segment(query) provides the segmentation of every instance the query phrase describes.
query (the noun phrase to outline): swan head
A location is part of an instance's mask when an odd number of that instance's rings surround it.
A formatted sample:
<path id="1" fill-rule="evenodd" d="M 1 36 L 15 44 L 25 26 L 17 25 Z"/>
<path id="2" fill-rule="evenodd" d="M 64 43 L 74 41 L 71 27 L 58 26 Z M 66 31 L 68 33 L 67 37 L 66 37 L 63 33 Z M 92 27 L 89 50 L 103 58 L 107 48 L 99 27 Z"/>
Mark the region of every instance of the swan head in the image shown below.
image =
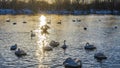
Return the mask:
<path id="1" fill-rule="evenodd" d="M 86 44 L 87 45 L 89 45 L 88 41 Z"/>
<path id="2" fill-rule="evenodd" d="M 66 42 L 66 40 L 63 41 Z"/>
<path id="3" fill-rule="evenodd" d="M 18 48 L 18 51 L 20 51 L 20 48 Z"/>
<path id="4" fill-rule="evenodd" d="M 14 45 L 17 46 L 17 44 Z"/>

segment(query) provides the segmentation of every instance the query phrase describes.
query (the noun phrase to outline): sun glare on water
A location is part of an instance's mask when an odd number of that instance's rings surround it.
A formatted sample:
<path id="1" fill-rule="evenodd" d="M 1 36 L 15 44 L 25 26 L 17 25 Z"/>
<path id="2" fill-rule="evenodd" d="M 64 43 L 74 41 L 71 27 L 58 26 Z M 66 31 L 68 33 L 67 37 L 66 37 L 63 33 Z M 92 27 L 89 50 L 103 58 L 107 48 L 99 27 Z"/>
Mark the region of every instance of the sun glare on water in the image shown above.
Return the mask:
<path id="1" fill-rule="evenodd" d="M 41 27 L 45 26 L 46 25 L 47 25 L 46 21 L 46 17 L 43 15 L 42 14 L 39 18 L 39 22 L 40 20 L 37 31 L 38 35 L 38 42 L 37 40 L 38 45 L 40 48 L 38 49 L 42 50 L 42 46 L 43 48 L 46 44 L 47 46 L 47 37 L 46 36 L 41 34 L 42 30 Z"/>
<path id="2" fill-rule="evenodd" d="M 46 17 L 43 15 L 41 15 L 39 19 L 40 21 L 40 26 L 42 26 L 46 25 Z"/>

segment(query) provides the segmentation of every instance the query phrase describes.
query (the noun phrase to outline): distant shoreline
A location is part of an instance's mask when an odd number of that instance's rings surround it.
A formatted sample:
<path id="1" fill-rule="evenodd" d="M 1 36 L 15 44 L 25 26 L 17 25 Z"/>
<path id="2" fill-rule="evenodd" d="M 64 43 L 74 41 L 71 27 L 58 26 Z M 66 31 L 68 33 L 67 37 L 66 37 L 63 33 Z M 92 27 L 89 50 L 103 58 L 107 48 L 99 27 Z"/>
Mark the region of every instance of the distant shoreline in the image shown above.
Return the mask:
<path id="1" fill-rule="evenodd" d="M 20 10 L 6 9 L 0 9 L 0 15 L 7 15 L 8 14 L 13 15 L 17 15 L 22 14 L 29 15 L 41 13 L 48 14 L 53 14 L 66 15 L 88 15 L 92 14 L 101 15 L 120 15 L 120 11 L 116 10 L 92 10 L 94 9 L 88 10 L 76 10 L 70 11 L 62 10 L 58 11 L 54 10 L 42 11 L 36 12 L 36 13 L 31 10 L 27 9 Z"/>

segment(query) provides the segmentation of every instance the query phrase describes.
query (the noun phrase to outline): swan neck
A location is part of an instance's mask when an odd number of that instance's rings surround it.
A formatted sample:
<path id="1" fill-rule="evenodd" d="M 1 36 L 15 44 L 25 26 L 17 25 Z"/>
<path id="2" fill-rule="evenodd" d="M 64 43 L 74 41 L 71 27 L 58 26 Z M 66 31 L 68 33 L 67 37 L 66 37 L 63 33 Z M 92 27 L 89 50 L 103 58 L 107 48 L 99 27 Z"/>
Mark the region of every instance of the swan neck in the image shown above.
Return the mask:
<path id="1" fill-rule="evenodd" d="M 88 44 L 90 43 L 86 43 L 86 46 L 90 45 Z"/>
<path id="2" fill-rule="evenodd" d="M 64 40 L 64 44 L 65 46 L 65 42 Z"/>

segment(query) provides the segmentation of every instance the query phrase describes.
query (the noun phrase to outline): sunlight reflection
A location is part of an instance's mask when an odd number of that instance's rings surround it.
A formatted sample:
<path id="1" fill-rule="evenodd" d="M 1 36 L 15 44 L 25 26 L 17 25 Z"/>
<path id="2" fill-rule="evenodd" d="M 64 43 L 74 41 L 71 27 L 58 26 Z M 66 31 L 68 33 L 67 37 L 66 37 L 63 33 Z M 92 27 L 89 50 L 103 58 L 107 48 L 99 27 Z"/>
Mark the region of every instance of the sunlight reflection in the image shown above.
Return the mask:
<path id="1" fill-rule="evenodd" d="M 38 19 L 40 20 L 39 26 L 38 30 L 39 28 L 38 33 L 38 44 L 41 50 L 43 50 L 42 48 L 43 48 L 46 42 L 44 42 L 48 39 L 47 38 L 46 36 L 41 34 L 42 30 L 41 28 L 46 25 L 46 17 L 44 15 L 40 15 L 42 16 Z M 43 52 L 44 51 L 42 51 L 42 52 Z"/>
<path id="2" fill-rule="evenodd" d="M 41 64 L 43 61 L 44 55 L 45 53 L 43 49 L 44 45 L 46 45 L 47 41 L 46 43 L 47 39 L 47 37 L 46 36 L 41 34 L 42 31 L 41 26 L 42 28 L 45 24 L 46 26 L 46 17 L 43 15 L 42 14 L 39 18 L 39 22 L 40 21 L 38 25 L 38 27 L 36 31 L 38 38 L 37 42 L 38 48 L 36 54 L 38 56 L 38 60 L 39 60 Z"/>
<path id="3" fill-rule="evenodd" d="M 43 15 L 42 14 L 39 18 L 39 22 L 40 21 L 37 26 L 38 26 L 37 30 L 36 31 L 38 40 L 37 38 L 37 43 L 38 47 L 37 45 L 38 49 L 35 51 L 37 51 L 36 54 L 38 60 L 41 65 L 40 66 L 39 64 L 40 68 L 43 68 L 41 67 L 42 63 L 44 68 L 44 65 L 43 63 L 47 60 L 48 60 L 48 56 L 51 55 L 47 52 L 50 51 L 52 51 L 52 48 L 49 44 L 50 39 L 49 38 L 49 30 L 50 28 L 46 21 L 46 17 Z M 46 66 L 45 68 L 47 68 Z"/>
<path id="4" fill-rule="evenodd" d="M 38 50 L 39 52 L 37 53 L 40 53 L 41 59 L 44 58 L 45 54 L 44 47 L 48 46 L 49 44 L 48 45 L 49 38 L 48 40 L 49 36 L 48 37 L 49 32 L 47 31 L 49 28 L 49 27 L 46 22 L 46 17 L 43 15 L 42 14 L 39 18 L 40 21 L 38 25 L 38 29 L 35 31 L 37 31 L 38 39 L 37 43 L 39 48 Z M 39 60 L 41 61 L 40 58 Z"/>
<path id="5" fill-rule="evenodd" d="M 46 25 L 46 17 L 43 15 L 41 15 L 40 19 L 39 17 L 40 22 L 40 26 L 42 26 Z"/>

